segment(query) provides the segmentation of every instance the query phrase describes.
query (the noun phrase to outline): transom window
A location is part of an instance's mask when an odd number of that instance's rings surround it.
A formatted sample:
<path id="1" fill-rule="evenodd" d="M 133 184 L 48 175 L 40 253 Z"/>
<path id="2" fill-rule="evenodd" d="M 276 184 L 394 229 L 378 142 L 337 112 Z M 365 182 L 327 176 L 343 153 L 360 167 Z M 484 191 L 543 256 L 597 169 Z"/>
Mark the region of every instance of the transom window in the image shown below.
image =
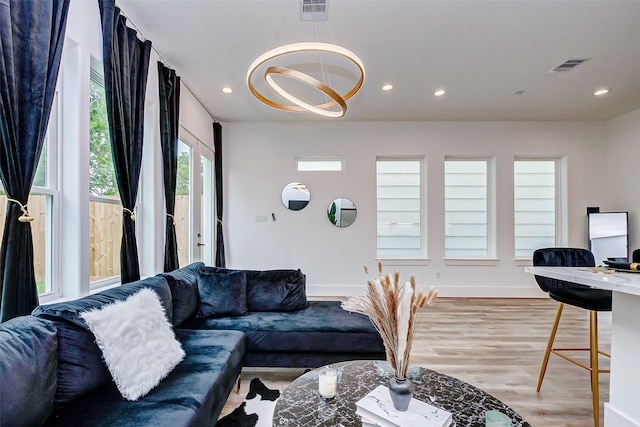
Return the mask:
<path id="1" fill-rule="evenodd" d="M 296 166 L 298 171 L 316 171 L 320 172 L 327 171 L 342 171 L 344 168 L 344 160 L 340 158 L 310 158 L 308 159 L 300 158 L 296 160 Z"/>

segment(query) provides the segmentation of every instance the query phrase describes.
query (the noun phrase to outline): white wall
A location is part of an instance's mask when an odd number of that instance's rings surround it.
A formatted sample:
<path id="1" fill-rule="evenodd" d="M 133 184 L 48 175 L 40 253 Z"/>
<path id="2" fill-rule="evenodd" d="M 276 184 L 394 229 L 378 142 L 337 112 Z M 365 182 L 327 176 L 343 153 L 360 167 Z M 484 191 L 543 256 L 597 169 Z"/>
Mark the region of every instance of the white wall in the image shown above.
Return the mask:
<path id="1" fill-rule="evenodd" d="M 567 155 L 569 195 L 568 224 L 566 244 L 587 247 L 585 206 L 600 206 L 602 210 L 629 210 L 631 229 L 630 248 L 640 247 L 636 177 L 640 161 L 636 155 L 640 133 L 640 114 L 639 110 L 606 122 L 367 122 L 359 123 L 336 121 L 301 123 L 223 123 L 225 175 L 225 224 L 228 266 L 242 268 L 300 268 L 307 273 L 310 295 L 345 295 L 362 291 L 366 277 L 360 268 L 364 263 L 373 268 L 375 253 L 375 156 L 411 155 L 426 156 L 428 181 L 427 194 L 428 262 L 398 266 L 404 277 L 414 273 L 420 286 L 437 286 L 442 295 L 541 296 L 532 278 L 524 273 L 522 265 L 516 265 L 513 255 L 512 163 L 514 156 Z M 443 159 L 447 155 L 495 156 L 497 175 L 497 260 L 495 265 L 473 266 L 446 265 L 444 259 Z M 141 270 L 144 275 L 161 271 L 164 247 L 164 208 L 158 120 L 157 55 L 152 52 L 148 84 L 143 173 L 139 200 L 143 215 L 138 227 Z M 75 68 L 76 77 L 67 79 L 65 90 L 76 98 L 73 105 L 62 105 L 66 121 L 76 124 L 63 133 L 63 141 L 75 140 L 81 157 L 88 157 L 88 104 L 82 108 L 81 100 L 88 98 L 88 68 L 91 55 L 101 59 L 101 42 L 98 7 L 96 1 L 73 1 L 70 6 L 65 53 Z M 88 294 L 88 257 L 84 248 L 88 241 L 88 198 L 68 200 L 68 194 L 85 190 L 88 180 L 65 174 L 77 168 L 86 176 L 85 158 L 63 157 L 61 180 L 63 217 L 59 263 L 75 267 L 64 268 L 60 280 L 75 294 Z M 212 148 L 211 118 L 183 84 L 180 119 L 182 127 Z M 326 218 L 325 210 L 330 201 L 339 196 L 351 198 L 358 206 L 358 218 L 351 227 L 340 229 L 333 227 Z M 342 172 L 295 172 L 295 156 L 345 156 L 347 168 Z M 299 212 L 287 211 L 280 201 L 281 187 L 293 180 L 302 180 L 312 191 L 310 206 Z M 268 222 L 255 222 L 257 215 L 267 215 Z M 610 191 L 613 185 L 622 191 Z"/>
<path id="2" fill-rule="evenodd" d="M 361 265 L 374 266 L 376 254 L 376 197 L 375 162 L 377 156 L 425 156 L 427 171 L 427 245 L 428 261 L 399 266 L 386 263 L 388 270 L 399 269 L 405 278 L 414 273 L 419 286 L 436 286 L 442 295 L 461 296 L 543 296 L 532 278 L 514 261 L 513 226 L 513 156 L 566 156 L 568 191 L 568 232 L 565 244 L 587 248 L 586 206 L 600 206 L 605 204 L 606 176 L 602 153 L 607 127 L 604 122 L 328 122 L 306 123 L 227 123 L 223 125 L 223 150 L 225 174 L 225 240 L 227 244 L 227 263 L 230 267 L 259 269 L 300 268 L 307 274 L 309 295 L 346 295 L 361 292 L 367 279 Z M 444 158 L 448 156 L 495 156 L 497 196 L 497 261 L 490 265 L 447 265 L 444 259 Z M 326 209 L 331 200 L 341 196 L 353 199 L 358 209 L 358 217 L 351 227 L 340 229 L 330 224 L 326 216 Z M 280 193 L 285 184 L 297 179 L 307 184 L 311 192 L 310 204 L 302 211 L 288 211 L 280 202 Z M 342 156 L 346 159 L 344 172 L 295 172 L 295 157 Z M 256 216 L 267 215 L 267 222 L 256 222 Z M 276 221 L 271 221 L 271 213 L 275 213 Z"/>
<path id="3" fill-rule="evenodd" d="M 605 148 L 606 164 L 606 174 L 604 178 L 606 185 L 607 202 L 605 211 L 629 211 L 629 244 L 630 252 L 640 247 L 640 197 L 638 193 L 640 178 L 640 109 L 639 109 L 608 121 L 606 125 L 607 144 Z"/>

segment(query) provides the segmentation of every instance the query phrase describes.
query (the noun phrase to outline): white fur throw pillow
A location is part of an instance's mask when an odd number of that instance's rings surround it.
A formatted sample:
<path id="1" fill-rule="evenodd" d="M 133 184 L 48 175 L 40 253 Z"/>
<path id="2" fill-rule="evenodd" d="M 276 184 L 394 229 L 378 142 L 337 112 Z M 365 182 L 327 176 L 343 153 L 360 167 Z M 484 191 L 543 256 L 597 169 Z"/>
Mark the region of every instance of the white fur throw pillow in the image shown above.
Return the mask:
<path id="1" fill-rule="evenodd" d="M 120 301 L 80 314 L 96 338 L 96 342 L 102 352 L 106 364 L 122 396 L 128 400 L 134 401 L 145 395 L 160 383 L 185 356 L 164 313 L 164 309 L 156 293 L 148 288 L 144 288 L 124 301 Z"/>

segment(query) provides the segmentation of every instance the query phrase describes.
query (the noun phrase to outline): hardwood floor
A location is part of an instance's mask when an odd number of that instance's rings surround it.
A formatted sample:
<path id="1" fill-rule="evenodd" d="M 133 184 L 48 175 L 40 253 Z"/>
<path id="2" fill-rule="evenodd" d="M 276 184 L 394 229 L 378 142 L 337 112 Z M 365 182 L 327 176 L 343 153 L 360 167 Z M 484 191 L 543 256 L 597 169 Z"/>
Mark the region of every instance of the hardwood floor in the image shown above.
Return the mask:
<path id="1" fill-rule="evenodd" d="M 589 372 L 552 354 L 540 393 L 536 393 L 538 374 L 558 304 L 549 299 L 440 298 L 424 314 L 413 346 L 411 363 L 448 374 L 481 388 L 509 405 L 535 427 L 588 427 L 593 425 Z M 588 312 L 566 305 L 555 342 L 558 347 L 586 347 L 588 343 Z M 243 372 L 243 390 L 248 390 L 248 381 L 255 376 L 274 382 L 281 388 L 301 374 L 303 370 L 248 369 Z M 601 349 L 608 352 L 610 348 L 611 313 L 599 313 L 599 337 Z M 600 425 L 603 426 L 603 403 L 608 400 L 609 374 L 600 374 Z M 232 401 L 243 400 L 233 392 L 223 414 L 229 410 Z M 588 364 L 587 352 L 576 352 L 576 358 Z M 609 369 L 609 359 L 600 357 L 601 369 Z"/>
<path id="2" fill-rule="evenodd" d="M 540 394 L 535 392 L 539 372 L 558 303 L 547 299 L 493 299 L 441 298 L 425 313 L 413 348 L 411 362 L 458 378 L 479 387 L 508 404 L 534 426 L 545 427 L 549 426 L 584 427 L 593 426 L 593 421 L 589 372 L 556 356 L 551 356 Z M 569 347 L 587 347 L 589 340 L 588 312 L 574 307 L 565 306 L 556 338 L 556 346 Z M 611 330 L 611 313 L 599 313 L 599 347 L 609 353 Z M 600 374 L 600 425 L 603 426 L 603 403 L 608 400 L 609 374 Z M 576 358 L 588 365 L 588 352 L 575 352 Z M 609 369 L 609 358 L 600 357 L 601 369 Z"/>

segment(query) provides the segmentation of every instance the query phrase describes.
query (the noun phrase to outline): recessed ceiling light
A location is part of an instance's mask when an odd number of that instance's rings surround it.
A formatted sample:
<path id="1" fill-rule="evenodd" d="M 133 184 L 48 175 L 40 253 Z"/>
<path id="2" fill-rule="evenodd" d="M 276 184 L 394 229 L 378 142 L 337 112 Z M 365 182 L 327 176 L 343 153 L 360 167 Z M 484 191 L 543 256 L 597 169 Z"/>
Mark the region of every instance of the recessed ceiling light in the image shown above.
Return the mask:
<path id="1" fill-rule="evenodd" d="M 439 97 L 440 97 L 446 94 L 445 90 L 441 90 L 443 89 L 439 90 L 438 90 L 434 92 L 434 96 Z"/>
<path id="2" fill-rule="evenodd" d="M 389 84 L 385 84 L 382 88 L 383 91 L 389 91 L 393 89 L 393 85 Z"/>
<path id="3" fill-rule="evenodd" d="M 595 96 L 601 96 L 606 94 L 610 92 L 612 90 L 610 89 L 598 89 L 600 90 L 596 90 L 594 93 Z"/>
<path id="4" fill-rule="evenodd" d="M 229 87 L 224 87 L 223 86 L 222 91 L 227 94 L 231 94 L 233 91 L 233 89 Z"/>

